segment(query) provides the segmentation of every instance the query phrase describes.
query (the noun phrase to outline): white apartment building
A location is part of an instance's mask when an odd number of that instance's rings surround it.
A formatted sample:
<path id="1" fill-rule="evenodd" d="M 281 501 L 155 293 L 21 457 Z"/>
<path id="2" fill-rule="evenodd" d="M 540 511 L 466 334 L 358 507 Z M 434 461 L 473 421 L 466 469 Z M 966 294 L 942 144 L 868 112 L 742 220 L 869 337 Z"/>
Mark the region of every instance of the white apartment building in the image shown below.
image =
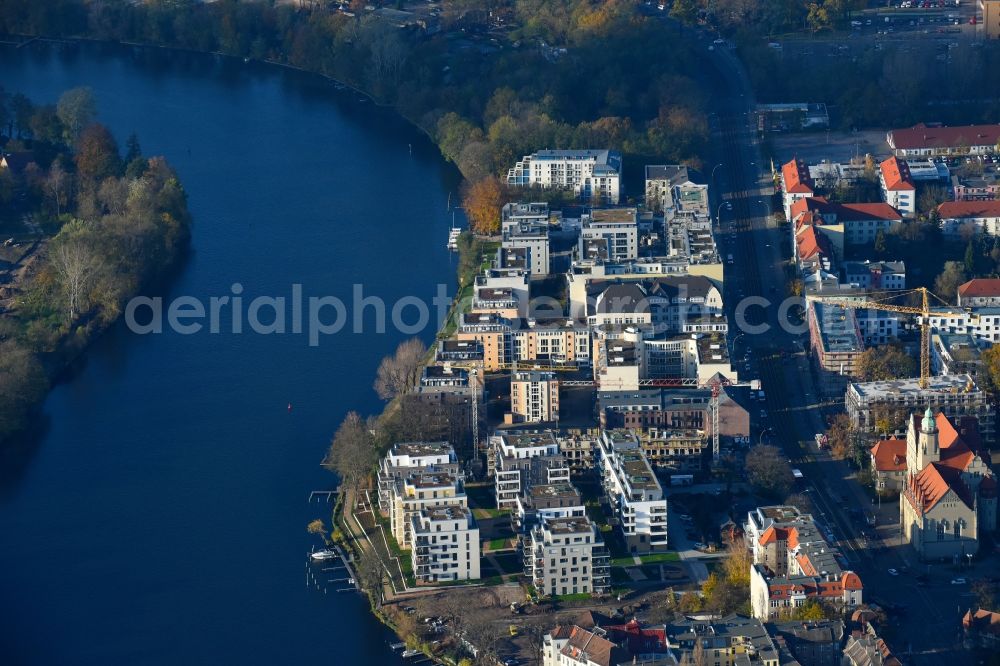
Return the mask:
<path id="1" fill-rule="evenodd" d="M 584 259 L 588 254 L 588 243 L 601 242 L 606 252 L 605 260 L 615 263 L 638 259 L 638 221 L 636 208 L 612 208 L 594 210 L 582 217 L 578 251 L 579 258 Z"/>
<path id="2" fill-rule="evenodd" d="M 391 501 L 390 526 L 392 534 L 399 546 L 406 549 L 411 548 L 411 528 L 414 515 L 422 510 L 448 506 L 468 507 L 468 500 L 464 490 L 464 482 L 453 474 L 440 472 L 416 471 L 396 480 L 394 493 Z"/>
<path id="3" fill-rule="evenodd" d="M 377 478 L 379 508 L 383 515 L 389 514 L 397 480 L 417 471 L 440 471 L 458 475 L 459 469 L 457 457 L 453 448 L 447 441 L 437 442 L 408 442 L 394 444 L 380 462 Z"/>
<path id="4" fill-rule="evenodd" d="M 585 516 L 569 517 L 542 517 L 524 538 L 522 544 L 525 574 L 541 595 L 567 595 L 591 593 L 607 593 L 610 589 L 610 557 L 597 527 Z"/>
<path id="5" fill-rule="evenodd" d="M 549 232 L 546 226 L 537 225 L 532 223 L 522 222 L 517 224 L 510 224 L 503 229 L 500 252 L 516 249 L 524 249 L 527 254 L 527 269 L 531 276 L 544 276 L 550 273 L 550 255 Z"/>
<path id="6" fill-rule="evenodd" d="M 629 431 L 619 430 L 603 430 L 598 441 L 603 487 L 627 546 L 632 553 L 643 553 L 666 550 L 668 546 L 667 511 L 667 501 L 636 436 Z"/>
<path id="7" fill-rule="evenodd" d="M 514 186 L 538 186 L 546 188 L 570 188 L 584 201 L 598 201 L 608 204 L 617 204 L 620 198 L 622 161 L 620 152 L 608 150 L 542 150 L 523 157 L 508 173 L 507 184 Z"/>
<path id="8" fill-rule="evenodd" d="M 946 333 L 957 334 L 969 334 L 979 339 L 990 342 L 1000 342 L 1000 307 L 974 307 L 967 310 L 962 317 L 937 315 L 932 310 L 929 317 L 931 327 L 935 330 Z M 955 309 L 939 308 L 952 313 Z"/>
<path id="9" fill-rule="evenodd" d="M 526 423 L 559 422 L 559 380 L 554 372 L 546 372 L 531 370 L 514 372 L 511 379 L 511 422 Z"/>
<path id="10" fill-rule="evenodd" d="M 519 362 L 524 362 L 529 365 L 535 362 L 540 362 L 544 365 L 565 365 L 584 367 L 591 365 L 591 348 L 590 329 L 585 322 L 571 319 L 539 320 L 531 318 L 524 321 L 528 326 L 512 331 L 513 358 Z"/>
<path id="11" fill-rule="evenodd" d="M 951 201 L 940 204 L 938 208 L 938 214 L 942 231 L 945 236 L 953 238 L 962 237 L 965 233 L 984 234 L 995 236 L 1000 235 L 1000 200 L 988 200 L 984 201 Z"/>
<path id="12" fill-rule="evenodd" d="M 411 531 L 413 547 L 411 552 L 412 568 L 418 584 L 432 584 L 440 582 L 463 580 L 478 580 L 480 576 L 480 546 L 479 529 L 470 510 L 462 506 L 440 506 L 429 508 L 423 508 L 412 516 Z"/>
<path id="13" fill-rule="evenodd" d="M 559 445 L 552 431 L 537 432 L 502 432 L 491 436 L 489 444 L 491 452 L 488 461 L 488 472 L 494 476 L 497 507 L 516 509 L 518 497 L 534 486 L 562 483 L 569 483 L 570 475 L 569 468 L 559 451 Z"/>
<path id="14" fill-rule="evenodd" d="M 915 185 L 907 162 L 895 157 L 891 157 L 880 163 L 879 178 L 883 201 L 899 211 L 904 217 L 911 218 L 916 215 L 916 198 Z"/>
<path id="15" fill-rule="evenodd" d="M 842 265 L 845 284 L 864 289 L 905 289 L 906 280 L 905 263 L 901 261 L 845 261 Z"/>

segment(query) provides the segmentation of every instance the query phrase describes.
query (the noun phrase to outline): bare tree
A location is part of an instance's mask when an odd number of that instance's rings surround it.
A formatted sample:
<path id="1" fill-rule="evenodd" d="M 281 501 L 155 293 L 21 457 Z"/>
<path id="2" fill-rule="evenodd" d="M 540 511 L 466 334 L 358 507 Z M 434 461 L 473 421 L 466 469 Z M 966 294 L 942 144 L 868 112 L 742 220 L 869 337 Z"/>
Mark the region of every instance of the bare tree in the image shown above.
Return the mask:
<path id="1" fill-rule="evenodd" d="M 417 338 L 413 338 L 400 344 L 393 356 L 384 358 L 378 369 L 374 387 L 380 398 L 387 400 L 409 393 L 416 385 L 422 368 L 423 360 L 427 350 L 422 341 Z"/>
<path id="2" fill-rule="evenodd" d="M 57 275 L 67 301 L 67 315 L 70 323 L 76 320 L 82 309 L 86 307 L 90 291 L 103 267 L 102 261 L 91 245 L 78 235 L 71 233 L 68 237 L 57 241 L 51 255 L 51 263 Z"/>
<path id="3" fill-rule="evenodd" d="M 368 426 L 358 413 L 353 411 L 348 413 L 332 440 L 324 465 L 336 472 L 347 487 L 355 490 L 369 476 L 377 461 L 377 452 L 373 437 Z"/>
<path id="4" fill-rule="evenodd" d="M 124 179 L 109 177 L 102 182 L 98 191 L 98 199 L 101 205 L 111 214 L 120 216 L 125 214 L 127 207 L 130 191 L 129 183 Z"/>
<path id="5" fill-rule="evenodd" d="M 760 445 L 751 449 L 747 454 L 745 463 L 748 479 L 757 491 L 776 497 L 784 498 L 794 482 L 790 466 L 777 447 L 768 445 Z"/>
<path id="6" fill-rule="evenodd" d="M 43 186 L 46 193 L 52 200 L 56 208 L 56 216 L 61 215 L 62 206 L 67 203 L 70 177 L 63 168 L 59 160 L 53 162 L 48 175 L 44 180 Z"/>

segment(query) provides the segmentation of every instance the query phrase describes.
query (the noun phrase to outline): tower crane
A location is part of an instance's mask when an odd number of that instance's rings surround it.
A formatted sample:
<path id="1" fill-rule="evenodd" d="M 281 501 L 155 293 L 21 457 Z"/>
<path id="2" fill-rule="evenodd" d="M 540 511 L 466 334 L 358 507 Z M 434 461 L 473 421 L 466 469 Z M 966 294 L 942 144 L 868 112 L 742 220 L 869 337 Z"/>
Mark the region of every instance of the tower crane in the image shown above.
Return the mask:
<path id="1" fill-rule="evenodd" d="M 843 298 L 831 298 L 819 297 L 815 299 L 821 302 L 845 308 L 878 310 L 918 315 L 921 329 L 920 358 L 920 375 L 919 386 L 927 389 L 930 372 L 930 318 L 931 314 L 944 318 L 965 318 L 971 314 L 971 309 L 956 308 L 948 309 L 935 309 L 932 313 L 929 303 L 929 297 L 932 296 L 946 306 L 951 307 L 947 303 L 924 287 L 897 292 L 887 298 L 893 298 L 913 294 L 920 294 L 921 306 L 910 306 L 887 303 L 885 299 L 876 300 L 870 299 L 855 300 Z"/>

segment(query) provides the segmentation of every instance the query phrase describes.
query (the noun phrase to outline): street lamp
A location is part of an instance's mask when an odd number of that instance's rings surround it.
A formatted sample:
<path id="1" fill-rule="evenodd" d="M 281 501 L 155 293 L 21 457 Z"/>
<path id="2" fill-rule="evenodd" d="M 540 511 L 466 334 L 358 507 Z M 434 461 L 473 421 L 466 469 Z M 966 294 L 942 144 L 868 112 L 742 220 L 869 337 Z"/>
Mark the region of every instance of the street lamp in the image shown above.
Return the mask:
<path id="1" fill-rule="evenodd" d="M 731 202 L 725 201 L 720 203 L 717 210 L 716 219 L 717 224 L 721 229 L 721 211 L 724 207 L 727 210 L 731 211 L 733 207 Z"/>
<path id="2" fill-rule="evenodd" d="M 718 168 L 724 165 L 722 164 L 724 163 L 717 163 L 713 168 L 711 172 L 711 176 L 710 179 L 713 185 L 715 184 L 715 173 Z"/>
<path id="3" fill-rule="evenodd" d="M 765 433 L 769 432 L 773 433 L 774 431 L 772 427 L 768 427 L 766 428 L 760 432 L 759 437 L 758 445 L 761 445 L 763 436 Z"/>

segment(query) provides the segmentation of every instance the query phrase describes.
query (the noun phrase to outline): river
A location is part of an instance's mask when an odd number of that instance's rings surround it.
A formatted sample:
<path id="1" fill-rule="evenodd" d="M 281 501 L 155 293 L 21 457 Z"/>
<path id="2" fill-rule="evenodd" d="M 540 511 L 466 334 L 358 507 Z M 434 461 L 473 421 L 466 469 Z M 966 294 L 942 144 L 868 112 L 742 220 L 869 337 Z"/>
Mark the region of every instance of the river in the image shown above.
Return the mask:
<path id="1" fill-rule="evenodd" d="M 306 552 L 317 541 L 304 530 L 310 519 L 329 516 L 329 506 L 307 502 L 310 491 L 332 487 L 332 477 L 318 466 L 331 435 L 347 410 L 375 413 L 381 406 L 370 384 L 379 360 L 406 336 L 393 331 L 374 333 L 372 315 L 364 333 L 340 332 L 311 347 L 305 335 L 244 333 L 136 335 L 120 325 L 98 340 L 73 378 L 55 387 L 44 404 L 45 431 L 22 457 L 4 460 L 0 489 L 0 657 L 3 664 L 393 663 L 385 630 L 369 613 L 360 595 L 306 586 Z M 98 101 L 99 119 L 113 130 L 121 146 L 134 130 L 146 155 L 164 155 L 176 168 L 188 193 L 194 221 L 191 256 L 164 296 L 229 296 L 234 283 L 242 284 L 244 298 L 288 295 L 296 282 L 307 296 L 335 295 L 350 303 L 353 283 L 390 304 L 407 295 L 430 301 L 439 282 L 453 291 L 454 264 L 444 248 L 448 227 L 447 202 L 460 177 L 428 140 L 397 117 L 317 77 L 270 66 L 193 54 L 102 46 L 33 45 L 19 50 L 0 46 L 0 86 L 50 104 L 68 87 L 90 85 Z M 433 324 L 421 336 L 430 343 Z"/>

